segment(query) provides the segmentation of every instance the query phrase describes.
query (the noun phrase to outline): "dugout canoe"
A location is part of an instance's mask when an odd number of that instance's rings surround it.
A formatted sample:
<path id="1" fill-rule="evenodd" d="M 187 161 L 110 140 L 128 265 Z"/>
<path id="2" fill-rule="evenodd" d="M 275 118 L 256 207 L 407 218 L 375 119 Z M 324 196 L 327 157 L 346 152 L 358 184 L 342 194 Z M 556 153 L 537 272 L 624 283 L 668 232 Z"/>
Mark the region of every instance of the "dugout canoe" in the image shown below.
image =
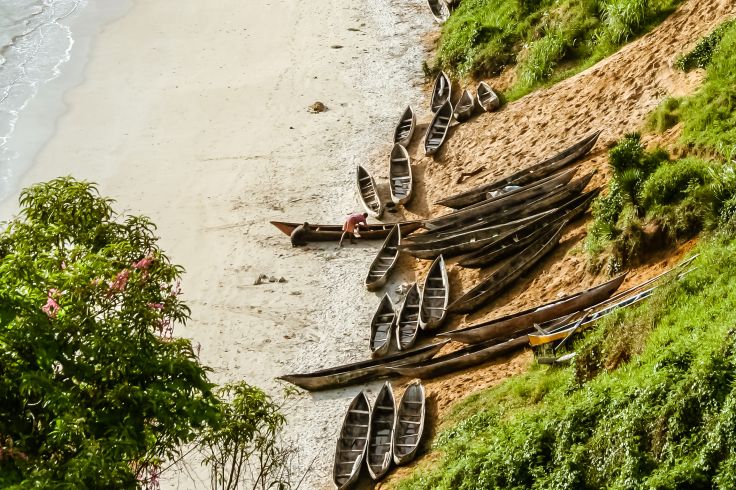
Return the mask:
<path id="1" fill-rule="evenodd" d="M 444 0 L 427 0 L 428 5 L 436 22 L 442 24 L 449 18 L 450 12 L 448 6 Z"/>
<path id="2" fill-rule="evenodd" d="M 497 95 L 487 83 L 481 80 L 477 88 L 477 100 L 480 107 L 487 112 L 492 112 L 499 108 L 500 104 L 500 100 Z"/>
<path id="3" fill-rule="evenodd" d="M 392 449 L 393 433 L 396 415 L 396 405 L 390 382 L 385 382 L 376 399 L 371 415 L 366 456 L 366 462 L 371 478 L 376 481 L 382 478 L 389 470 L 393 461 Z"/>
<path id="4" fill-rule="evenodd" d="M 394 135 L 394 143 L 406 147 L 410 144 L 416 125 L 416 116 L 411 106 L 407 106 L 395 128 Z"/>
<path id="5" fill-rule="evenodd" d="M 372 319 L 370 326 L 371 333 L 370 336 L 370 346 L 373 358 L 383 357 L 393 350 L 394 331 L 396 322 L 396 314 L 393 303 L 389 295 L 385 294 L 380 303 Z"/>
<path id="6" fill-rule="evenodd" d="M 391 152 L 389 162 L 389 175 L 391 198 L 395 204 L 405 204 L 412 198 L 413 178 L 410 156 L 405 147 L 397 143 L 394 146 Z"/>
<path id="7" fill-rule="evenodd" d="M 401 229 L 400 225 L 395 225 L 389 233 L 370 266 L 364 284 L 369 291 L 375 291 L 384 286 L 399 257 L 399 247 L 401 240 Z"/>
<path id="8" fill-rule="evenodd" d="M 366 451 L 371 415 L 371 407 L 365 391 L 361 391 L 352 401 L 344 418 L 337 441 L 333 469 L 333 481 L 337 489 L 341 490 L 350 488 L 358 480 Z"/>
<path id="9" fill-rule="evenodd" d="M 470 93 L 466 88 L 462 94 L 460 98 L 456 104 L 455 109 L 454 116 L 457 121 L 462 122 L 467 121 L 472 115 L 474 111 L 475 107 L 475 103 L 474 99 Z"/>
<path id="10" fill-rule="evenodd" d="M 396 332 L 396 342 L 397 348 L 401 351 L 407 350 L 414 346 L 418 336 L 419 330 L 419 309 L 421 296 L 418 288 L 418 284 L 414 283 L 407 293 L 404 301 L 398 314 L 395 332 Z"/>
<path id="11" fill-rule="evenodd" d="M 450 291 L 448 277 L 444 259 L 441 254 L 433 262 L 425 278 L 420 299 L 419 312 L 419 325 L 422 330 L 429 331 L 433 330 L 439 327 L 445 318 L 448 304 Z"/>
<path id="12" fill-rule="evenodd" d="M 397 407 L 396 422 L 393 433 L 392 450 L 395 465 L 401 465 L 410 462 L 416 455 L 424 433 L 426 414 L 426 396 L 424 387 L 419 381 L 414 381 L 407 386 Z"/>
<path id="13" fill-rule="evenodd" d="M 436 112 L 426 132 L 424 145 L 426 155 L 432 155 L 437 152 L 446 139 L 453 116 L 453 109 L 450 100 L 447 100 Z"/>
<path id="14" fill-rule="evenodd" d="M 432 344 L 408 351 L 404 351 L 381 358 L 361 361 L 307 373 L 283 375 L 278 378 L 307 390 L 315 391 L 347 386 L 384 377 L 392 374 L 388 367 L 409 362 L 415 362 L 432 357 L 449 341 Z"/>
<path id="15" fill-rule="evenodd" d="M 445 72 L 440 72 L 436 77 L 433 87 L 430 104 L 431 111 L 435 113 L 447 102 L 452 100 L 452 85 L 450 79 Z"/>
<path id="16" fill-rule="evenodd" d="M 597 141 L 602 131 L 597 131 L 547 159 L 495 181 L 481 185 L 438 201 L 437 204 L 458 209 L 477 203 L 485 199 L 487 193 L 494 190 L 502 189 L 506 186 L 512 185 L 517 186 L 523 186 L 549 175 L 580 159 L 590 151 Z"/>
<path id="17" fill-rule="evenodd" d="M 400 225 L 402 236 L 409 234 L 422 227 L 422 222 L 418 221 L 405 221 L 397 223 L 375 223 L 369 224 L 365 227 L 361 226 L 360 232 L 361 236 L 360 239 L 369 240 L 385 239 L 396 225 Z M 334 225 L 316 224 L 311 226 L 305 235 L 307 241 L 339 241 L 343 232 L 342 225 Z M 295 229 L 304 223 L 291 222 L 271 221 L 269 222 L 289 237 Z"/>
<path id="18" fill-rule="evenodd" d="M 364 208 L 369 215 L 375 218 L 380 218 L 383 213 L 384 207 L 380 199 L 377 187 L 373 178 L 364 167 L 358 164 L 356 171 L 356 182 L 358 193 Z"/>
<path id="19" fill-rule="evenodd" d="M 486 278 L 451 304 L 448 311 L 468 313 L 476 310 L 483 304 L 494 298 L 502 291 L 530 269 L 557 245 L 567 221 L 548 230 L 516 256 L 508 260 L 495 270 Z"/>

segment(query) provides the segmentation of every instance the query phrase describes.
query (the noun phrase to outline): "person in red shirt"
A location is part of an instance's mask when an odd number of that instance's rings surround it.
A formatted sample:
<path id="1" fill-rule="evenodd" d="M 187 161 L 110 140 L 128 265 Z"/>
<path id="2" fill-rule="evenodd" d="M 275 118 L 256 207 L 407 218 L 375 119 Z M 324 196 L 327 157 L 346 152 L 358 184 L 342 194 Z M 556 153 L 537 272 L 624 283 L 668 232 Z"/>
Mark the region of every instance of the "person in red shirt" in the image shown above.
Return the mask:
<path id="1" fill-rule="evenodd" d="M 343 232 L 339 242 L 339 246 L 340 248 L 346 235 L 350 237 L 350 242 L 354 244 L 355 242 L 353 238 L 354 237 L 360 238 L 359 230 L 360 224 L 367 226 L 367 222 L 366 220 L 368 213 L 356 213 L 349 215 L 342 227 Z"/>

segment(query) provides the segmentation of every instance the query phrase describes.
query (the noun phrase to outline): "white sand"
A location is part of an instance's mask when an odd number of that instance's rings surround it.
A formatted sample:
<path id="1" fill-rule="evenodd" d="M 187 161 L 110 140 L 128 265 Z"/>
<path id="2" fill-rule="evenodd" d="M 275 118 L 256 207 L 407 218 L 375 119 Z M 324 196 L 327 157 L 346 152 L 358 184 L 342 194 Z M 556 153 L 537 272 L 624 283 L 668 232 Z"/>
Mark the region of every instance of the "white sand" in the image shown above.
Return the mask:
<path id="1" fill-rule="evenodd" d="M 219 382 L 243 379 L 278 394 L 273 377 L 287 372 L 309 370 L 368 357 L 368 322 L 380 296 L 363 291 L 362 280 L 377 244 L 362 244 L 337 250 L 335 244 L 292 250 L 287 237 L 267 223 L 271 219 L 337 222 L 358 208 L 352 179 L 356 163 L 366 164 L 385 185 L 392 127 L 408 102 L 426 116 L 427 110 L 418 86 L 422 83 L 420 36 L 434 25 L 424 3 L 417 0 L 328 0 L 316 3 L 297 0 L 220 0 L 216 2 L 176 2 L 161 0 L 137 0 L 129 12 L 105 28 L 93 44 L 83 83 L 66 94 L 67 110 L 23 181 L 24 185 L 66 174 L 99 182 L 101 193 L 116 198 L 118 210 L 149 215 L 158 226 L 163 248 L 187 270 L 183 290 L 194 315 L 188 325 L 176 332 L 202 344 L 201 359 L 215 369 L 213 377 Z M 314 395 L 304 394 L 294 405 L 289 430 L 303 449 L 297 471 L 302 471 L 318 455 L 303 488 L 329 487 L 334 440 L 343 412 L 358 388 Z M 285 284 L 252 285 L 260 273 L 288 279 Z M 322 114 L 308 114 L 306 107 L 318 99 L 330 109 Z M 0 218 L 7 218 L 15 208 L 15 196 L 0 206 Z M 181 488 L 205 486 L 183 478 L 166 483 Z"/>

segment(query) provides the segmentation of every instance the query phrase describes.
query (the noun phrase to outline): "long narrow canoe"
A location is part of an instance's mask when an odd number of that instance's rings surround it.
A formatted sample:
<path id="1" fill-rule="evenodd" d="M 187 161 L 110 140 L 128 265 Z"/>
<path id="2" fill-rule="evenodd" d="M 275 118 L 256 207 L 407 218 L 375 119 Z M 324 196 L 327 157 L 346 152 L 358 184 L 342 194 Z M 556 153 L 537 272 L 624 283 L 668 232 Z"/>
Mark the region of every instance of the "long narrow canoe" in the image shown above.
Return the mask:
<path id="1" fill-rule="evenodd" d="M 394 428 L 392 450 L 395 464 L 400 465 L 410 462 L 416 455 L 424 433 L 426 413 L 426 398 L 424 386 L 416 380 L 408 385 L 397 407 L 396 424 Z"/>
<path id="2" fill-rule="evenodd" d="M 335 367 L 323 369 L 309 373 L 284 375 L 278 378 L 305 389 L 314 391 L 347 386 L 367 381 L 371 381 L 392 374 L 388 367 L 402 363 L 418 361 L 429 358 L 436 354 L 448 341 L 428 345 L 413 350 L 396 353 L 383 358 L 366 360 Z"/>
<path id="3" fill-rule="evenodd" d="M 449 282 L 444 259 L 441 254 L 433 262 L 425 278 L 420 301 L 419 314 L 419 325 L 422 330 L 429 331 L 438 328 L 445 318 L 449 299 Z"/>
<path id="4" fill-rule="evenodd" d="M 375 291 L 384 286 L 399 257 L 399 247 L 401 240 L 401 229 L 400 225 L 395 225 L 387 237 L 370 266 L 369 270 L 364 282 L 366 287 L 370 291 Z"/>
<path id="5" fill-rule="evenodd" d="M 598 286 L 566 296 L 557 300 L 535 307 L 498 318 L 444 333 L 438 335 L 460 342 L 473 344 L 522 332 L 537 324 L 587 308 L 609 298 L 613 293 L 624 281 L 626 274 L 622 274 Z"/>
<path id="6" fill-rule="evenodd" d="M 394 146 L 391 152 L 389 162 L 389 174 L 391 198 L 394 203 L 399 204 L 405 204 L 410 200 L 412 196 L 413 178 L 410 157 L 405 147 L 397 143 Z"/>
<path id="7" fill-rule="evenodd" d="M 432 112 L 435 113 L 444 105 L 444 103 L 452 100 L 451 94 L 452 88 L 450 79 L 445 72 L 440 72 L 435 79 L 434 85 L 432 91 L 430 107 Z"/>
<path id="8" fill-rule="evenodd" d="M 407 377 L 425 379 L 430 378 L 476 366 L 514 351 L 523 347 L 528 344 L 528 339 L 526 335 L 509 340 L 493 340 L 465 347 L 445 355 L 411 364 L 406 364 L 389 368 L 395 373 Z"/>
<path id="9" fill-rule="evenodd" d="M 394 332 L 396 320 L 396 314 L 393 303 L 389 295 L 385 294 L 378 307 L 372 319 L 370 327 L 371 328 L 370 345 L 373 358 L 382 357 L 389 353 L 392 349 L 394 337 Z"/>
<path id="10" fill-rule="evenodd" d="M 477 96 L 478 104 L 487 112 L 494 112 L 500 105 L 500 100 L 488 83 L 481 81 L 477 88 Z"/>
<path id="11" fill-rule="evenodd" d="M 368 224 L 367 227 L 361 227 L 360 232 L 362 240 L 370 240 L 385 239 L 393 229 L 395 225 L 400 225 L 402 234 L 404 236 L 422 227 L 422 222 L 418 221 L 406 221 L 398 223 L 376 223 Z M 307 241 L 338 241 L 343 233 L 342 225 L 333 225 L 318 224 L 314 225 L 310 225 L 304 236 Z M 299 225 L 303 223 L 274 221 L 269 222 L 289 237 Z"/>
<path id="12" fill-rule="evenodd" d="M 421 297 L 419 291 L 418 286 L 415 282 L 407 293 L 404 301 L 398 314 L 396 329 L 396 345 L 401 352 L 409 349 L 414 346 L 419 332 L 419 309 Z"/>
<path id="13" fill-rule="evenodd" d="M 370 476 L 374 480 L 378 480 L 386 474 L 393 463 L 392 450 L 393 432 L 395 423 L 396 411 L 395 400 L 390 382 L 385 382 L 376 399 L 371 416 L 366 461 Z"/>
<path id="14" fill-rule="evenodd" d="M 411 106 L 407 106 L 400 119 L 394 131 L 394 143 L 406 147 L 410 144 L 416 125 L 416 116 Z"/>
<path id="15" fill-rule="evenodd" d="M 475 103 L 474 99 L 470 93 L 466 88 L 455 106 L 455 111 L 454 116 L 457 121 L 463 122 L 469 119 L 472 115 L 474 111 L 475 107 Z"/>
<path id="16" fill-rule="evenodd" d="M 364 391 L 361 391 L 352 401 L 344 418 L 337 442 L 333 468 L 333 481 L 337 489 L 343 490 L 351 487 L 358 479 L 366 451 L 371 415 L 370 403 Z"/>
<path id="17" fill-rule="evenodd" d="M 449 310 L 455 312 L 472 312 L 488 301 L 494 298 L 502 291 L 538 262 L 557 245 L 567 221 L 549 230 L 526 248 L 517 256 L 504 263 L 490 275 L 450 305 Z"/>
<path id="18" fill-rule="evenodd" d="M 448 19 L 450 14 L 449 9 L 447 5 L 444 0 L 427 0 L 428 5 L 436 22 L 442 24 Z"/>
<path id="19" fill-rule="evenodd" d="M 438 201 L 437 204 L 457 209 L 474 204 L 485 199 L 488 192 L 506 187 L 510 185 L 523 186 L 549 175 L 580 159 L 592 149 L 602 131 L 596 131 L 573 145 L 551 157 L 493 182 L 487 183 Z"/>
<path id="20" fill-rule="evenodd" d="M 373 178 L 364 167 L 358 165 L 356 173 L 356 182 L 359 196 L 366 211 L 371 217 L 380 218 L 383 213 L 383 205 L 381 202 L 377 187 Z"/>
<path id="21" fill-rule="evenodd" d="M 453 109 L 450 100 L 447 100 L 436 112 L 429 126 L 425 135 L 425 155 L 434 155 L 445 141 L 447 136 L 452 119 L 453 113 Z"/>

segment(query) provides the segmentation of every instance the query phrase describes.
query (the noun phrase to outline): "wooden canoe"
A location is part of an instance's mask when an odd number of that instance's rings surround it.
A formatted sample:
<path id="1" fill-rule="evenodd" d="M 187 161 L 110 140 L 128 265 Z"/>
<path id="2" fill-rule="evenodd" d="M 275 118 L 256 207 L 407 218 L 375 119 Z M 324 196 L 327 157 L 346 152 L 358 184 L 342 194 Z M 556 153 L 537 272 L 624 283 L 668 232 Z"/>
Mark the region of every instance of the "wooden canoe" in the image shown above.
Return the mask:
<path id="1" fill-rule="evenodd" d="M 499 108 L 500 104 L 500 100 L 497 95 L 487 83 L 481 80 L 477 88 L 477 98 L 479 106 L 483 108 L 487 112 L 492 112 Z"/>
<path id="2" fill-rule="evenodd" d="M 396 314 L 393 303 L 389 295 L 385 294 L 380 303 L 372 319 L 371 324 L 370 346 L 373 358 L 383 357 L 393 350 L 394 331 L 396 322 Z"/>
<path id="3" fill-rule="evenodd" d="M 392 450 L 394 461 L 398 466 L 410 462 L 416 455 L 424 433 L 426 414 L 426 396 L 424 386 L 416 380 L 408 385 L 397 407 L 396 422 L 393 434 Z"/>
<path id="4" fill-rule="evenodd" d="M 366 461 L 370 476 L 374 480 L 378 480 L 384 476 L 390 468 L 393 461 L 392 449 L 393 433 L 396 415 L 396 405 L 390 382 L 385 382 L 381 390 L 378 394 L 371 415 L 368 443 L 366 455 Z"/>
<path id="5" fill-rule="evenodd" d="M 361 391 L 351 402 L 343 421 L 337 442 L 333 467 L 333 481 L 337 489 L 349 489 L 358 479 L 366 451 L 371 415 L 370 403 L 364 391 Z"/>
<path id="6" fill-rule="evenodd" d="M 444 0 L 427 0 L 428 5 L 436 22 L 442 24 L 448 19 L 450 14 L 448 6 Z"/>
<path id="7" fill-rule="evenodd" d="M 454 116 L 457 121 L 462 122 L 467 121 L 472 115 L 474 111 L 475 107 L 475 103 L 474 99 L 470 93 L 466 88 L 455 106 Z"/>
<path id="8" fill-rule="evenodd" d="M 596 131 L 573 145 L 549 158 L 495 181 L 475 187 L 469 190 L 454 195 L 437 202 L 437 204 L 457 209 L 474 204 L 485 199 L 488 192 L 503 188 L 510 185 L 523 186 L 549 175 L 580 159 L 591 150 L 597 141 L 601 131 Z"/>
<path id="9" fill-rule="evenodd" d="M 452 119 L 453 109 L 450 101 L 448 99 L 439 109 L 435 114 L 429 126 L 425 135 L 425 155 L 434 155 L 445 141 L 447 136 Z"/>
<path id="10" fill-rule="evenodd" d="M 432 91 L 431 102 L 430 106 L 433 113 L 435 113 L 443 106 L 445 102 L 451 101 L 452 97 L 451 96 L 452 88 L 450 79 L 445 72 L 440 72 L 435 79 Z"/>
<path id="11" fill-rule="evenodd" d="M 401 229 L 400 225 L 395 225 L 387 237 L 370 266 L 369 270 L 364 282 L 366 287 L 370 291 L 376 291 L 385 285 L 390 274 L 397 262 L 399 255 L 399 247 L 401 240 Z"/>
<path id="12" fill-rule="evenodd" d="M 557 300 L 535 307 L 498 318 L 440 334 L 439 336 L 450 338 L 451 340 L 470 344 L 480 343 L 492 339 L 521 333 L 540 323 L 587 308 L 608 298 L 618 289 L 625 279 L 626 274 L 622 274 L 604 283 L 590 289 L 571 294 Z"/>
<path id="13" fill-rule="evenodd" d="M 394 203 L 399 204 L 406 204 L 412 197 L 413 179 L 410 156 L 405 147 L 397 143 L 394 146 L 391 152 L 389 162 L 389 174 L 391 198 Z"/>
<path id="14" fill-rule="evenodd" d="M 400 119 L 394 131 L 394 143 L 399 144 L 405 147 L 408 147 L 411 141 L 416 125 L 416 116 L 411 106 L 407 106 Z"/>
<path id="15" fill-rule="evenodd" d="M 415 362 L 432 357 L 449 341 L 438 343 L 432 344 L 412 350 L 389 355 L 383 358 L 366 360 L 316 371 L 309 373 L 284 375 L 278 378 L 305 389 L 315 391 L 347 386 L 363 382 L 370 381 L 393 374 L 387 368 L 398 363 Z"/>
<path id="16" fill-rule="evenodd" d="M 446 315 L 449 298 L 449 282 L 444 259 L 442 254 L 435 259 L 430 268 L 425 279 L 422 289 L 419 312 L 419 325 L 422 330 L 428 331 L 436 329 L 440 326 Z"/>
<path id="17" fill-rule="evenodd" d="M 496 339 L 478 344 L 467 346 L 445 355 L 419 362 L 391 367 L 390 370 L 397 374 L 407 377 L 425 379 L 434 377 L 476 366 L 524 347 L 528 344 L 528 339 L 525 335 L 508 340 L 502 340 Z"/>
<path id="18" fill-rule="evenodd" d="M 422 222 L 418 221 L 407 221 L 398 223 L 372 223 L 360 229 L 361 239 L 366 240 L 370 240 L 385 239 L 396 225 L 400 225 L 402 234 L 404 236 L 422 227 Z M 317 224 L 315 225 L 310 225 L 310 229 L 306 234 L 307 241 L 339 241 L 343 232 L 342 225 L 331 225 Z M 290 236 L 296 228 L 302 224 L 293 222 L 269 221 L 278 229 L 288 236 Z"/>
<path id="19" fill-rule="evenodd" d="M 380 218 L 383 213 L 384 208 L 379 196 L 377 187 L 373 178 L 364 167 L 358 165 L 356 173 L 356 182 L 359 196 L 366 211 L 369 215 L 376 218 Z"/>
<path id="20" fill-rule="evenodd" d="M 454 312 L 471 312 L 492 299 L 531 268 L 557 245 L 567 221 L 547 231 L 515 257 L 511 258 L 499 267 L 489 276 L 451 304 L 448 309 Z"/>
<path id="21" fill-rule="evenodd" d="M 419 291 L 418 286 L 415 282 L 407 293 L 397 317 L 396 331 L 396 342 L 397 348 L 401 351 L 407 350 L 414 346 L 418 336 L 419 330 L 419 309 L 421 297 Z"/>

